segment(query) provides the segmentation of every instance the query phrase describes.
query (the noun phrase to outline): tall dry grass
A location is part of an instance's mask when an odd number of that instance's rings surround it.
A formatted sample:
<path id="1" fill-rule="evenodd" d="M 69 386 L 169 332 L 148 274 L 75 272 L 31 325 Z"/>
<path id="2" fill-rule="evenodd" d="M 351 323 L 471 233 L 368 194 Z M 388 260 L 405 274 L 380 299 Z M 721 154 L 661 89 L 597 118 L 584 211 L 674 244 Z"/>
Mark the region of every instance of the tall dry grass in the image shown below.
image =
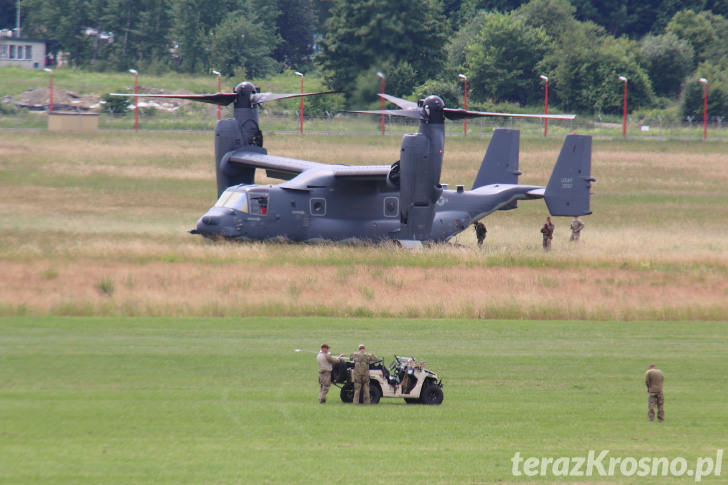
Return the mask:
<path id="1" fill-rule="evenodd" d="M 728 320 L 728 199 L 724 190 L 728 177 L 726 147 L 719 145 L 594 142 L 593 175 L 598 178 L 592 201 L 593 215 L 584 218 L 586 226 L 580 243 L 568 243 L 568 218 L 557 218 L 553 251 L 542 252 L 539 229 L 547 212 L 542 202 L 520 203 L 520 210 L 494 213 L 486 219 L 488 234 L 484 248 L 478 250 L 470 227 L 449 245 L 408 252 L 389 246 L 369 247 L 210 243 L 185 233 L 215 200 L 211 136 L 206 133 L 104 133 L 88 137 L 32 132 L 2 132 L 0 142 L 0 314 L 127 315 L 299 315 L 581 319 L 697 319 Z M 400 145 L 397 137 L 274 136 L 265 141 L 272 154 L 333 162 L 386 164 L 396 160 Z M 470 186 L 485 151 L 485 140 L 448 139 L 442 182 Z M 558 153 L 561 140 L 525 140 L 521 149 L 522 183 L 545 184 Z"/>

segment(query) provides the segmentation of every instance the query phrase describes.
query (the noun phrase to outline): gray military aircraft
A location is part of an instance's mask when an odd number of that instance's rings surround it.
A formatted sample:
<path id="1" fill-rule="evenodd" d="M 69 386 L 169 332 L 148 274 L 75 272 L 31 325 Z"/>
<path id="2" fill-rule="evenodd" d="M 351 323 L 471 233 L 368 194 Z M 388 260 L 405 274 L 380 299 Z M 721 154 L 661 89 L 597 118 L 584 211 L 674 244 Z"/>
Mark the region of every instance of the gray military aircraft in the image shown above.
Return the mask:
<path id="1" fill-rule="evenodd" d="M 372 242 L 393 241 L 408 247 L 421 246 L 423 242 L 445 242 L 473 223 L 496 210 L 516 209 L 518 200 L 544 199 L 551 216 L 578 216 L 590 214 L 591 158 L 591 137 L 572 134 L 566 138 L 547 186 L 518 185 L 519 131 L 496 128 L 471 190 L 459 186 L 453 191 L 440 184 L 445 138 L 445 118 L 455 120 L 485 116 L 573 119 L 575 115 L 534 115 L 482 112 L 447 108 L 438 96 L 430 96 L 416 103 L 384 94 L 378 95 L 400 108 L 392 110 L 352 111 L 358 113 L 384 114 L 419 120 L 418 133 L 403 135 L 399 160 L 391 165 L 364 166 L 322 163 L 268 155 L 258 121 L 258 107 L 267 101 L 329 93 L 276 94 L 259 92 L 253 84 L 244 82 L 237 85 L 234 92 L 202 95 L 147 95 L 187 99 L 221 105 L 234 104 L 234 118 L 217 122 L 215 130 L 215 152 L 218 200 L 198 221 L 191 233 L 214 239 L 250 240 L 331 241 L 359 240 Z M 255 169 L 263 169 L 268 177 L 284 180 L 278 185 L 255 185 Z"/>

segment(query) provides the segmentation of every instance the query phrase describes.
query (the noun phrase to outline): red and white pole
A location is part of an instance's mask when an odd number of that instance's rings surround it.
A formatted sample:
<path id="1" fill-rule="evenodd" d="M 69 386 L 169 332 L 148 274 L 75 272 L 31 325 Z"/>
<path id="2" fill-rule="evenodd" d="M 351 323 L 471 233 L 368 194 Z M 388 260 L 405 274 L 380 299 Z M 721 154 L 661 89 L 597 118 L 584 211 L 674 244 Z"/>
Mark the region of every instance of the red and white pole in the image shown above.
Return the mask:
<path id="1" fill-rule="evenodd" d="M 464 81 L 464 108 L 467 112 L 467 78 L 468 77 L 463 74 L 458 74 L 458 77 Z M 467 136 L 467 119 L 464 119 L 464 136 Z"/>
<path id="2" fill-rule="evenodd" d="M 52 113 L 54 109 L 53 96 L 53 70 L 48 68 L 44 68 L 44 71 L 50 73 L 49 84 L 49 107 L 48 109 L 49 113 Z"/>
<path id="3" fill-rule="evenodd" d="M 299 130 L 302 135 L 303 131 L 303 115 L 304 109 L 303 104 L 304 100 L 302 95 L 300 98 L 299 126 Z M 301 86 L 300 91 L 303 96 L 304 90 L 304 75 L 299 72 L 295 72 L 296 75 L 300 77 L 301 82 Z"/>
<path id="4" fill-rule="evenodd" d="M 386 79 L 385 75 L 381 72 L 377 72 L 377 75 L 381 80 L 380 90 L 381 94 L 385 94 Z M 383 136 L 385 133 L 385 116 L 383 113 L 381 116 L 381 132 Z M 383 110 L 385 109 L 384 99 L 380 97 L 380 109 Z"/>
<path id="5" fill-rule="evenodd" d="M 627 111 L 627 97 L 628 89 L 627 85 L 629 80 L 623 76 L 619 76 L 619 80 L 620 80 L 624 83 L 623 96 L 623 137 L 626 137 L 626 133 Z"/>
<path id="6" fill-rule="evenodd" d="M 213 69 L 212 73 L 216 75 L 218 80 L 218 93 L 222 92 L 221 91 L 221 73 Z M 220 121 L 221 119 L 221 105 L 217 104 L 217 120 Z"/>
<path id="7" fill-rule="evenodd" d="M 135 76 L 135 84 L 134 88 L 135 98 L 134 104 L 135 120 L 135 131 L 139 132 L 138 131 L 138 118 L 139 114 L 138 99 L 138 72 L 134 69 L 130 69 L 127 71 Z"/>
<path id="8" fill-rule="evenodd" d="M 699 78 L 699 82 L 703 84 L 704 88 L 703 101 L 703 123 L 704 127 L 703 140 L 707 140 L 707 125 L 708 115 L 707 108 L 708 86 L 708 81 L 704 78 Z"/>

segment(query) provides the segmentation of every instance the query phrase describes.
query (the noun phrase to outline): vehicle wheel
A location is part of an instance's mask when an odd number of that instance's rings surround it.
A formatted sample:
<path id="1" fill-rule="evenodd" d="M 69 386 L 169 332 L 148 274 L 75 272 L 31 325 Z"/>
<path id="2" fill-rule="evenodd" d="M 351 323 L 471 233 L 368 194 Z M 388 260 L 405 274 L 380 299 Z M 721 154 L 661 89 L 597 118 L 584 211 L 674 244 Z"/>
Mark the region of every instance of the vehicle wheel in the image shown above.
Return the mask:
<path id="1" fill-rule="evenodd" d="M 370 383 L 370 400 L 371 404 L 378 404 L 382 395 L 382 391 L 380 389 L 378 384 Z"/>
<path id="2" fill-rule="evenodd" d="M 340 394 L 340 398 L 342 402 L 347 403 L 351 403 L 353 402 L 354 392 L 353 386 L 345 386 L 341 388 Z"/>
<path id="3" fill-rule="evenodd" d="M 430 384 L 423 389 L 421 395 L 421 399 L 424 404 L 431 405 L 438 405 L 442 403 L 444 397 L 442 389 L 438 386 L 434 384 Z"/>
<path id="4" fill-rule="evenodd" d="M 417 398 L 404 398 L 405 402 L 408 404 L 417 404 L 421 403 L 421 400 Z"/>

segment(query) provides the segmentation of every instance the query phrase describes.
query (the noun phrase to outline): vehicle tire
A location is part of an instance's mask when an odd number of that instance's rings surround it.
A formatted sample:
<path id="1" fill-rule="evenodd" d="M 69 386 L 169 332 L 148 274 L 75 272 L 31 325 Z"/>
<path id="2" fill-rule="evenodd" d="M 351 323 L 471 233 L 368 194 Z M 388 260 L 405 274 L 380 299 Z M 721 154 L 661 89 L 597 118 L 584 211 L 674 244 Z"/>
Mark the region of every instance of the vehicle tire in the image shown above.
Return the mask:
<path id="1" fill-rule="evenodd" d="M 371 382 L 370 385 L 370 403 L 373 404 L 378 404 L 382 395 L 382 392 L 378 384 Z"/>
<path id="2" fill-rule="evenodd" d="M 354 390 L 353 386 L 345 386 L 341 388 L 340 394 L 340 398 L 342 402 L 347 403 L 352 403 L 353 401 L 354 394 Z"/>
<path id="3" fill-rule="evenodd" d="M 444 396 L 442 389 L 438 385 L 434 384 L 429 384 L 422 390 L 420 398 L 421 398 L 423 404 L 430 405 L 438 405 L 442 403 Z"/>

